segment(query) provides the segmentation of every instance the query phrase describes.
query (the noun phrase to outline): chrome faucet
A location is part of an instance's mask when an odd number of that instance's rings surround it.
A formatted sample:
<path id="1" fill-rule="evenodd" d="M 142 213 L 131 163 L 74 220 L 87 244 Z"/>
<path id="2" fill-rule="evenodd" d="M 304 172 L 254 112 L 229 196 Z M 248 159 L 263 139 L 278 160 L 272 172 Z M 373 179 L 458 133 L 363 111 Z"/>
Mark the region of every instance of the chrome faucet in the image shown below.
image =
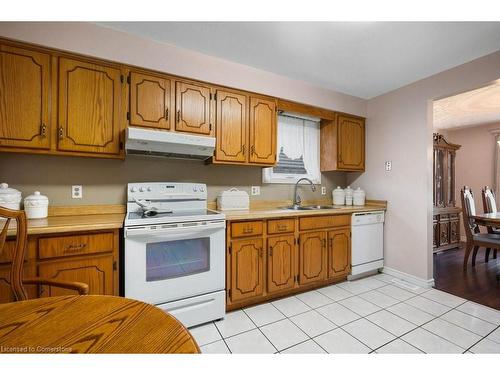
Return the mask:
<path id="1" fill-rule="evenodd" d="M 301 181 L 306 181 L 311 185 L 311 189 L 313 192 L 316 191 L 316 188 L 314 184 L 310 179 L 306 178 L 301 178 L 296 182 L 294 192 L 294 197 L 293 206 L 296 207 L 301 205 L 301 199 L 297 192 L 298 186 Z"/>

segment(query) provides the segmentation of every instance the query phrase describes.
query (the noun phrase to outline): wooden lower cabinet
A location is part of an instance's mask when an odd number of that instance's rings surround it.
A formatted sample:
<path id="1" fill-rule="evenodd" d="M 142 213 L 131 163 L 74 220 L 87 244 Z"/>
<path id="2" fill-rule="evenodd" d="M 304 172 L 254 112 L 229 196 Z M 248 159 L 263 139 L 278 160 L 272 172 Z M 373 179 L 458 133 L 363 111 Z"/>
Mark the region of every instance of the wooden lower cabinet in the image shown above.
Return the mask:
<path id="1" fill-rule="evenodd" d="M 328 232 L 328 278 L 332 278 L 344 275 L 348 275 L 350 271 L 351 263 L 350 228 L 345 229 L 333 230 Z"/>
<path id="2" fill-rule="evenodd" d="M 326 232 L 322 231 L 314 232 L 300 234 L 299 241 L 299 284 L 302 285 L 324 280 L 327 275 L 327 263 L 326 240 Z"/>
<path id="3" fill-rule="evenodd" d="M 89 284 L 89 294 L 112 295 L 119 295 L 119 276 L 118 272 L 119 252 L 119 229 L 83 232 L 57 233 L 46 235 L 28 235 L 28 243 L 25 258 L 25 265 L 23 273 L 23 278 L 36 277 L 51 278 L 61 281 L 75 281 Z M 0 259 L 0 303 L 11 302 L 15 300 L 10 289 L 10 277 L 12 249 L 15 241 L 8 240 L 5 247 L 7 251 Z M 37 286 L 25 285 L 29 298 L 47 297 L 74 294 L 77 292 L 71 290 L 46 286 Z"/>
<path id="4" fill-rule="evenodd" d="M 272 237 L 268 238 L 267 251 L 267 284 L 269 293 L 290 289 L 294 287 L 297 274 L 296 249 L 294 235 L 288 235 L 286 236 Z"/>
<path id="5" fill-rule="evenodd" d="M 237 301 L 262 295 L 263 291 L 264 281 L 263 269 L 264 271 L 263 243 L 263 239 L 251 239 L 243 240 L 233 241 L 231 247 L 231 260 L 230 264 L 231 272 L 231 280 L 230 297 L 232 301 Z"/>
<path id="6" fill-rule="evenodd" d="M 61 281 L 77 281 L 85 283 L 89 286 L 89 294 L 106 295 L 114 295 L 113 265 L 114 261 L 113 254 L 106 254 L 90 257 L 84 257 L 68 259 L 63 259 L 58 261 L 44 262 L 38 266 L 38 273 L 40 277 L 49 278 Z M 40 297 L 51 297 L 72 294 L 76 294 L 78 292 L 60 288 L 47 286 L 42 286 L 40 289 Z"/>
<path id="7" fill-rule="evenodd" d="M 229 221 L 227 225 L 226 281 L 227 297 L 227 310 L 231 310 L 323 286 L 346 279 L 351 269 L 350 215 L 326 215 L 322 216 L 275 218 L 246 221 Z"/>

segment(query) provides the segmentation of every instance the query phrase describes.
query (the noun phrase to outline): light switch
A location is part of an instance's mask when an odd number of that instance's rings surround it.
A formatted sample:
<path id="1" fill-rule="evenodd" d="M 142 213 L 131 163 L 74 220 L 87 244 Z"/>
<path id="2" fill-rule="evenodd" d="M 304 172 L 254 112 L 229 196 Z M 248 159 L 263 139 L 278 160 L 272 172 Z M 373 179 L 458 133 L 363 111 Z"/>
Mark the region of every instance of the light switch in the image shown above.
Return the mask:
<path id="1" fill-rule="evenodd" d="M 387 171 L 391 171 L 392 169 L 392 161 L 386 161 L 385 164 L 385 170 Z"/>
<path id="2" fill-rule="evenodd" d="M 321 195 L 326 195 L 326 187 L 322 186 L 321 189 Z"/>
<path id="3" fill-rule="evenodd" d="M 251 189 L 251 195 L 257 196 L 260 195 L 260 186 L 252 186 Z"/>

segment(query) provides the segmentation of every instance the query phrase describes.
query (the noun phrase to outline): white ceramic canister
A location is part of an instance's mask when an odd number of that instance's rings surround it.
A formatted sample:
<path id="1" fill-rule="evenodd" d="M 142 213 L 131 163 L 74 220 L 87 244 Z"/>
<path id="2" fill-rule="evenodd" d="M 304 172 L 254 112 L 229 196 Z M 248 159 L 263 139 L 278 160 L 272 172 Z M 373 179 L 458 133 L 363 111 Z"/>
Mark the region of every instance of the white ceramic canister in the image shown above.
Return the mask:
<path id="1" fill-rule="evenodd" d="M 353 196 L 353 205 L 360 206 L 364 206 L 365 204 L 365 200 L 366 196 L 365 191 L 359 187 L 354 191 Z"/>
<path id="2" fill-rule="evenodd" d="M 346 204 L 347 205 L 352 205 L 353 203 L 353 195 L 354 189 L 352 189 L 349 185 L 348 187 L 344 189 Z"/>
<path id="3" fill-rule="evenodd" d="M 39 191 L 35 191 L 34 194 L 30 195 L 24 199 L 24 208 L 28 219 L 32 219 L 45 218 L 48 216 L 48 209 L 49 201 L 47 196 L 41 195 Z"/>
<path id="4" fill-rule="evenodd" d="M 16 210 L 20 210 L 20 204 L 22 199 L 21 192 L 15 189 L 9 187 L 7 183 L 0 183 L 0 206 L 11 209 Z"/>
<path id="5" fill-rule="evenodd" d="M 335 205 L 344 205 L 345 203 L 345 193 L 343 189 L 339 186 L 337 188 L 332 191 L 333 203 Z"/>

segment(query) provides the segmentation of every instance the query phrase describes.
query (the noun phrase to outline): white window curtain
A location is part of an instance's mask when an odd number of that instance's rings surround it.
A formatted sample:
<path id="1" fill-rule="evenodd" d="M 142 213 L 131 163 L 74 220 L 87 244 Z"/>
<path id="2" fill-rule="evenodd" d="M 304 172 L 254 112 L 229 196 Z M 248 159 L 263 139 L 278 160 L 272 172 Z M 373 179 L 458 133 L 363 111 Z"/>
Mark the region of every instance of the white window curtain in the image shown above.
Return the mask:
<path id="1" fill-rule="evenodd" d="M 263 183 L 275 183 L 294 184 L 301 178 L 305 177 L 310 179 L 316 184 L 321 184 L 320 161 L 320 126 L 319 119 L 292 117 L 288 115 L 278 115 L 278 135 L 277 142 L 278 162 L 275 167 L 267 168 L 263 168 Z"/>
<path id="2" fill-rule="evenodd" d="M 500 195 L 500 140 L 500 129 L 496 129 L 490 131 L 495 138 L 495 145 L 494 176 L 494 182 L 495 186 L 493 188 L 495 192 L 497 199 L 499 199 Z"/>

